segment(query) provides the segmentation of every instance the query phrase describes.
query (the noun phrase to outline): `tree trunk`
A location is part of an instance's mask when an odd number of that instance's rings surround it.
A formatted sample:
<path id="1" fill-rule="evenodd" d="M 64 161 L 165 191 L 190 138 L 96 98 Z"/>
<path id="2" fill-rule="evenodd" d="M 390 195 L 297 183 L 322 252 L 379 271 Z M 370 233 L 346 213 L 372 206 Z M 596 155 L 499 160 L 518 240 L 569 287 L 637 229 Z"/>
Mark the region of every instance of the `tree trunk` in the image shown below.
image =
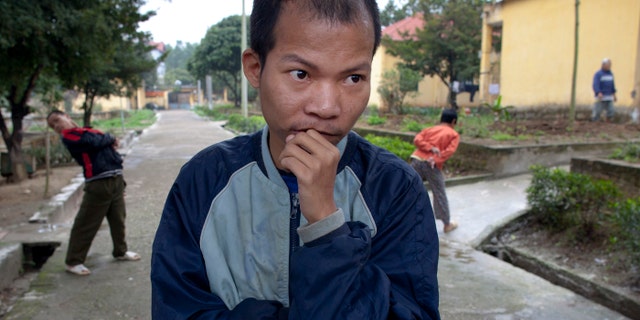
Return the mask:
<path id="1" fill-rule="evenodd" d="M 92 110 L 94 103 L 94 101 L 96 94 L 95 92 L 91 92 L 91 90 L 85 90 L 85 100 L 83 103 L 83 107 L 84 111 L 83 116 L 83 126 L 85 127 L 89 127 L 91 126 L 91 122 Z"/>
<path id="2" fill-rule="evenodd" d="M 580 2 L 579 0 L 575 0 L 575 13 L 574 48 L 574 59 L 572 79 L 571 94 L 571 99 L 569 113 L 569 122 L 568 129 L 573 132 L 575 122 L 575 118 L 576 112 L 575 113 L 576 93 L 577 72 L 578 62 L 578 54 L 579 50 L 578 46 L 579 42 L 579 8 Z"/>
<path id="3" fill-rule="evenodd" d="M 23 127 L 22 120 L 26 114 L 26 106 L 15 105 L 11 101 L 12 107 L 12 121 L 13 129 L 10 138 L 10 143 L 7 144 L 7 148 L 10 156 L 12 174 L 9 179 L 10 182 L 18 182 L 23 180 L 27 177 L 27 173 L 24 161 L 24 158 L 22 150 L 23 132 Z"/>
<path id="4" fill-rule="evenodd" d="M 453 88 L 450 87 L 449 90 L 449 103 L 452 109 L 456 110 L 456 111 L 458 110 L 457 99 L 457 95 L 458 93 L 453 91 Z"/>
<path id="5" fill-rule="evenodd" d="M 18 93 L 18 89 L 15 85 L 11 87 L 7 96 L 11 109 L 11 117 L 13 128 L 10 136 L 3 117 L 0 114 L 0 129 L 11 160 L 11 169 L 12 175 L 9 179 L 10 182 L 18 182 L 24 180 L 27 176 L 26 167 L 24 162 L 24 158 L 22 150 L 23 130 L 22 120 L 30 111 L 27 105 L 28 100 L 35 86 L 43 67 L 39 65 L 35 69 L 29 78 L 24 91 Z"/>

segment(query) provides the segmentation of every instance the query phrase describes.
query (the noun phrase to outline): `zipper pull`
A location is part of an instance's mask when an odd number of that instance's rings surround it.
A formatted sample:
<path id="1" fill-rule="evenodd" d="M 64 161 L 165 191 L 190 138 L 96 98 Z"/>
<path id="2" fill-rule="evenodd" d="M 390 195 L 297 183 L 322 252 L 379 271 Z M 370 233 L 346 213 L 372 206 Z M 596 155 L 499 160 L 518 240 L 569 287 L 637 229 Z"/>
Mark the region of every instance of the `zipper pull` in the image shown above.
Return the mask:
<path id="1" fill-rule="evenodd" d="M 290 219 L 296 219 L 298 215 L 299 209 L 299 197 L 298 193 L 292 193 L 291 195 L 292 209 L 291 207 Z"/>

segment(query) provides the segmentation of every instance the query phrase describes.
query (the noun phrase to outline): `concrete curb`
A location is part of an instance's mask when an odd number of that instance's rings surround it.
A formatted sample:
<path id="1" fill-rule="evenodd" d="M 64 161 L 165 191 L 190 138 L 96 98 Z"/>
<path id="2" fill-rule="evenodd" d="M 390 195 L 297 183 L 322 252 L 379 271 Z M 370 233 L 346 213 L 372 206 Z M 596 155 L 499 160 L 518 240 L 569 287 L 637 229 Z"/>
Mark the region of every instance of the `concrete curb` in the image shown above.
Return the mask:
<path id="1" fill-rule="evenodd" d="M 473 242 L 473 247 L 477 250 L 495 257 L 527 272 L 538 276 L 554 284 L 567 289 L 573 292 L 633 319 L 640 313 L 640 301 L 636 300 L 627 294 L 609 286 L 595 281 L 587 276 L 556 264 L 552 262 L 540 259 L 523 248 L 517 248 L 508 244 L 500 242 L 500 244 L 489 243 L 492 238 L 509 229 L 512 224 L 518 224 L 530 209 L 526 209 L 507 217 L 500 222 L 488 226 Z M 488 248 L 492 253 L 487 252 Z"/>
<path id="2" fill-rule="evenodd" d="M 505 250 L 513 265 L 543 278 L 554 284 L 561 286 L 601 304 L 633 319 L 640 314 L 640 302 L 622 292 L 603 284 L 590 280 L 584 276 L 569 270 L 551 262 L 542 260 L 530 254 L 524 250 L 505 245 Z"/>
<path id="3" fill-rule="evenodd" d="M 12 243 L 8 244 L 0 244 L 0 291 L 12 284 L 13 280 L 15 280 L 19 274 L 22 268 L 22 246 L 17 243 Z"/>
<path id="4" fill-rule="evenodd" d="M 491 239 L 496 233 L 501 231 L 504 227 L 511 223 L 515 221 L 519 218 L 525 215 L 531 209 L 527 208 L 505 216 L 505 217 L 500 220 L 488 225 L 472 240 L 468 244 L 474 249 L 482 252 L 483 251 L 481 247 L 482 243 L 486 241 Z"/>

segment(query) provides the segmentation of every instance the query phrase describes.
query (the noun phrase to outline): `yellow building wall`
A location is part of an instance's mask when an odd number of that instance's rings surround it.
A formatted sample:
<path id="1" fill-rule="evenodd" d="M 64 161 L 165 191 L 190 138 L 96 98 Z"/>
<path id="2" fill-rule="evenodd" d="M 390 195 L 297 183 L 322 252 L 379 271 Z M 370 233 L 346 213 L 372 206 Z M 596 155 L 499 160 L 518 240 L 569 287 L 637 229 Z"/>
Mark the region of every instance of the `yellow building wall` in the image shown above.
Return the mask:
<path id="1" fill-rule="evenodd" d="M 575 0 L 505 0 L 502 4 L 503 29 L 502 40 L 501 81 L 500 88 L 504 105 L 526 106 L 569 105 L 571 96 L 571 81 L 573 66 L 574 33 L 575 19 Z M 594 101 L 591 87 L 593 75 L 600 67 L 602 59 L 607 57 L 612 59 L 612 67 L 618 92 L 618 106 L 630 106 L 634 103 L 630 93 L 640 82 L 638 58 L 640 30 L 640 0 L 581 0 L 580 7 L 579 50 L 576 101 L 577 105 L 591 105 Z"/>
<path id="2" fill-rule="evenodd" d="M 418 91 L 405 97 L 404 104 L 417 107 L 442 107 L 448 105 L 448 88 L 439 78 L 433 77 L 424 77 L 418 85 Z M 396 65 L 402 60 L 387 53 L 385 47 L 381 46 L 374 57 L 372 64 L 371 91 L 369 105 L 375 105 L 381 108 L 384 104 L 377 90 L 382 81 L 382 76 L 385 71 L 396 69 Z M 474 104 L 469 102 L 469 93 L 459 93 L 457 99 L 458 105 L 464 107 Z M 475 98 L 476 104 L 478 100 Z M 478 97 L 478 92 L 475 96 Z"/>
<path id="3" fill-rule="evenodd" d="M 108 99 L 102 98 L 96 98 L 94 101 L 93 112 L 105 112 L 117 110 L 128 110 L 132 109 L 132 105 L 136 103 L 135 101 L 131 101 L 129 98 L 125 97 L 112 96 Z M 73 110 L 76 112 L 83 112 L 82 106 L 84 102 L 85 98 L 85 94 L 79 94 L 77 98 L 73 102 Z"/>

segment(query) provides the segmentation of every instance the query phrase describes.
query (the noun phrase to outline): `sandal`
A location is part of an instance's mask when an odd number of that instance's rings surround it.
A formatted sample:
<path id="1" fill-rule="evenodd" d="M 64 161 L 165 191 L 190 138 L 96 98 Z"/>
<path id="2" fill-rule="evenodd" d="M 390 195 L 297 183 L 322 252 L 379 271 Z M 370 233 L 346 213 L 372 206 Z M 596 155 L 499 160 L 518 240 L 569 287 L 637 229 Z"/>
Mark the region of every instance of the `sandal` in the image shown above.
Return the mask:
<path id="1" fill-rule="evenodd" d="M 452 220 L 448 225 L 445 225 L 444 230 L 445 233 L 448 233 L 454 230 L 458 227 L 458 223 Z"/>
<path id="2" fill-rule="evenodd" d="M 124 255 L 116 257 L 114 257 L 118 260 L 123 261 L 137 261 L 141 259 L 140 255 L 136 253 L 131 251 L 127 251 Z"/>
<path id="3" fill-rule="evenodd" d="M 66 271 L 73 274 L 77 275 L 84 276 L 91 274 L 91 272 L 87 267 L 82 264 L 77 264 L 79 265 L 72 266 L 66 265 Z"/>

